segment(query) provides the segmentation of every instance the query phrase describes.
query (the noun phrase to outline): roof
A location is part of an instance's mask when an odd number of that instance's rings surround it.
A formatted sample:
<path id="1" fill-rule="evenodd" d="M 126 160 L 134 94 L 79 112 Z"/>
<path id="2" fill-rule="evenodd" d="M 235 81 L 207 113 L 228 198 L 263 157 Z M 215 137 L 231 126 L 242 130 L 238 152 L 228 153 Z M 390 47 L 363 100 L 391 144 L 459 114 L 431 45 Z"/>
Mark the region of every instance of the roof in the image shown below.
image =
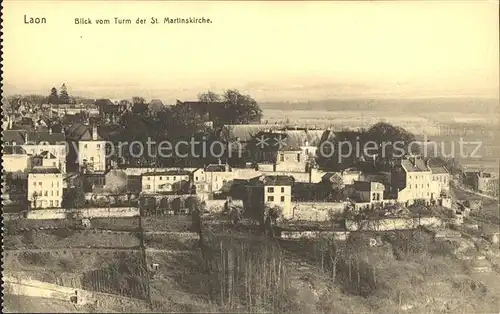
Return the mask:
<path id="1" fill-rule="evenodd" d="M 250 179 L 250 183 L 257 185 L 262 185 L 266 186 L 270 185 L 275 186 L 290 186 L 294 184 L 295 180 L 292 176 L 288 176 L 278 175 L 274 176 L 262 175 L 264 176 L 260 176 Z"/>
<path id="2" fill-rule="evenodd" d="M 239 138 L 240 141 L 245 142 L 250 140 L 257 134 L 262 131 L 270 129 L 278 129 L 279 127 L 275 125 L 259 124 L 244 124 L 240 125 L 225 125 L 224 127 L 229 129 L 233 137 Z"/>
<path id="3" fill-rule="evenodd" d="M 401 163 L 402 167 L 408 172 L 427 172 L 431 170 L 428 168 L 423 160 L 418 158 L 414 160 L 413 164 L 411 160 L 407 159 L 402 160 Z"/>
<path id="4" fill-rule="evenodd" d="M 190 171 L 184 170 L 168 170 L 170 171 L 156 172 L 146 172 L 141 175 L 146 176 L 155 176 L 164 175 L 168 176 L 173 175 L 190 175 L 191 173 Z"/>
<path id="5" fill-rule="evenodd" d="M 448 173 L 447 169 L 443 166 L 429 166 L 430 169 L 433 174 L 448 174 Z"/>
<path id="6" fill-rule="evenodd" d="M 36 156 L 39 157 L 46 159 L 53 159 L 57 158 L 51 153 L 47 151 L 43 151 L 43 152 Z"/>
<path id="7" fill-rule="evenodd" d="M 22 130 L 4 130 L 2 134 L 2 139 L 4 143 L 8 142 L 10 143 L 14 142 L 17 144 L 21 144 L 21 145 L 25 143 L 26 131 Z"/>
<path id="8" fill-rule="evenodd" d="M 8 145 L 10 146 L 4 146 L 3 149 L 3 154 L 6 155 L 25 155 L 27 154 L 23 147 L 21 146 L 15 145 L 17 146 L 12 146 Z"/>
<path id="9" fill-rule="evenodd" d="M 76 123 L 67 128 L 66 130 L 67 138 L 73 140 L 77 141 L 80 140 L 88 140 L 88 141 L 92 140 L 92 131 L 93 127 L 88 125 L 85 125 L 81 123 Z M 97 132 L 98 136 L 97 140 L 103 140 L 102 131 L 101 127 L 97 127 Z"/>
<path id="10" fill-rule="evenodd" d="M 109 99 L 96 99 L 95 101 L 95 105 L 99 107 L 100 106 L 105 106 L 109 105 L 111 106 L 115 106 L 113 102 Z"/>
<path id="11" fill-rule="evenodd" d="M 65 143 L 65 134 L 63 133 L 57 133 L 46 131 L 34 131 L 32 132 L 28 132 L 27 144 L 35 144 L 35 145 L 43 143 L 49 143 L 50 145 L 63 144 Z"/>
<path id="12" fill-rule="evenodd" d="M 297 151 L 301 150 L 301 147 L 308 146 L 318 146 L 323 138 L 325 131 L 317 130 L 286 130 L 284 131 L 262 131 L 257 133 L 254 137 L 259 147 L 260 143 L 259 139 L 263 138 L 267 139 L 266 142 L 269 149 L 274 148 L 281 151 Z"/>
<path id="13" fill-rule="evenodd" d="M 223 165 L 215 164 L 211 164 L 207 166 L 206 166 L 204 170 L 207 172 L 225 172 L 226 170 L 226 165 L 222 164 Z"/>
<path id="14" fill-rule="evenodd" d="M 61 173 L 59 169 L 54 167 L 34 167 L 28 172 L 31 174 L 56 174 Z"/>

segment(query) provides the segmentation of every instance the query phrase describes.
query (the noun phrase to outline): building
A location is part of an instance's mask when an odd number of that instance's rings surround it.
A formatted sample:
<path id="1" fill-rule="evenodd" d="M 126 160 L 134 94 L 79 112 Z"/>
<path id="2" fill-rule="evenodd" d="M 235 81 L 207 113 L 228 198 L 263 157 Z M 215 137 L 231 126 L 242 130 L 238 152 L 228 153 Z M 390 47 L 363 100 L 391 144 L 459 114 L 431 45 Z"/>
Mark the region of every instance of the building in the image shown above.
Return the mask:
<path id="1" fill-rule="evenodd" d="M 492 173 L 480 171 L 479 172 L 475 172 L 472 177 L 472 182 L 473 188 L 481 193 L 491 193 L 495 191 L 495 187 L 498 191 L 499 181 L 498 176 Z"/>
<path id="2" fill-rule="evenodd" d="M 63 175 L 59 169 L 54 167 L 33 167 L 28 174 L 28 180 L 27 197 L 32 209 L 47 208 L 60 208 L 62 203 L 63 193 Z"/>
<path id="3" fill-rule="evenodd" d="M 433 175 L 431 170 L 423 159 L 417 156 L 414 156 L 401 160 L 400 164 L 396 165 L 391 174 L 391 183 L 393 191 L 397 196 L 397 201 L 411 203 L 416 199 L 431 200 L 436 200 L 440 198 L 442 191 L 442 184 L 437 180 L 433 180 Z"/>
<path id="4" fill-rule="evenodd" d="M 30 157 L 27 153 L 22 146 L 4 146 L 3 149 L 2 163 L 3 169 L 6 173 L 11 174 L 13 178 L 27 178 L 27 172 L 31 166 Z"/>
<path id="5" fill-rule="evenodd" d="M 373 203 L 382 202 L 384 199 L 384 195 L 385 187 L 382 183 L 378 182 L 366 181 L 355 181 L 353 185 L 354 189 L 354 200 L 363 203 Z"/>
<path id="6" fill-rule="evenodd" d="M 3 136 L 5 146 L 14 146 L 19 145 L 25 150 L 27 154 L 33 157 L 44 152 L 50 152 L 56 159 L 56 166 L 62 173 L 66 173 L 66 159 L 67 155 L 66 148 L 65 134 L 53 132 L 49 129 L 46 131 L 36 131 L 14 130 L 5 130 Z"/>
<path id="7" fill-rule="evenodd" d="M 57 168 L 58 164 L 58 160 L 55 155 L 51 153 L 48 151 L 43 151 L 43 152 L 37 155 L 33 156 L 33 160 L 32 164 L 33 166 L 44 167 L 52 167 Z"/>
<path id="8" fill-rule="evenodd" d="M 196 187 L 197 193 L 211 193 L 218 192 L 230 183 L 235 177 L 234 173 L 228 164 L 210 164 L 203 168 L 196 169 L 192 174 L 193 182 Z"/>
<path id="9" fill-rule="evenodd" d="M 71 145 L 72 150 L 70 158 L 75 161 L 80 171 L 85 172 L 104 172 L 106 169 L 106 142 L 100 134 L 97 126 L 89 126 L 82 124 L 75 124 L 66 130 L 67 138 Z"/>
<path id="10" fill-rule="evenodd" d="M 182 192 L 184 185 L 190 181 L 191 172 L 184 170 L 169 170 L 171 171 L 159 172 L 147 172 L 142 175 L 142 179 L 141 183 L 142 187 L 142 192 L 150 194 L 154 193 L 175 192 Z"/>
<path id="11" fill-rule="evenodd" d="M 450 175 L 446 168 L 443 166 L 429 166 L 430 169 L 432 174 L 432 180 L 438 182 L 443 192 L 448 192 L 450 189 Z"/>
<path id="12" fill-rule="evenodd" d="M 256 134 L 253 139 L 247 146 L 252 152 L 254 162 L 258 164 L 259 171 L 274 172 L 308 172 L 313 163 L 317 152 L 317 148 L 325 131 L 311 130 L 274 130 L 270 129 Z"/>
<path id="13" fill-rule="evenodd" d="M 265 207 L 273 207 L 277 206 L 283 209 L 283 218 L 288 219 L 293 218 L 293 209 L 291 201 L 291 190 L 295 180 L 290 176 L 269 176 L 263 175 L 249 180 L 247 184 L 247 194 L 246 207 L 250 210 L 264 210 Z"/>

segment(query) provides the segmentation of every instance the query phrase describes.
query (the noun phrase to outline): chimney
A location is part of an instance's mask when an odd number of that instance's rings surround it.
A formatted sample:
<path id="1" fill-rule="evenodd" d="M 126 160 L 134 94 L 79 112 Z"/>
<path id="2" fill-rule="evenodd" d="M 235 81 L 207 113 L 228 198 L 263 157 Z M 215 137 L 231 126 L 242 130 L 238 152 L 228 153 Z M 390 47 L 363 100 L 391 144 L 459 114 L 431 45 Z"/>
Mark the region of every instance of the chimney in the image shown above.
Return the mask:
<path id="1" fill-rule="evenodd" d="M 218 161 L 218 165 L 222 165 L 221 159 L 219 157 Z"/>
<path id="2" fill-rule="evenodd" d="M 49 131 L 48 129 L 49 134 L 52 134 L 52 127 L 49 127 Z"/>
<path id="3" fill-rule="evenodd" d="M 96 140 L 98 139 L 97 130 L 97 126 L 94 125 L 92 128 L 92 140 Z"/>

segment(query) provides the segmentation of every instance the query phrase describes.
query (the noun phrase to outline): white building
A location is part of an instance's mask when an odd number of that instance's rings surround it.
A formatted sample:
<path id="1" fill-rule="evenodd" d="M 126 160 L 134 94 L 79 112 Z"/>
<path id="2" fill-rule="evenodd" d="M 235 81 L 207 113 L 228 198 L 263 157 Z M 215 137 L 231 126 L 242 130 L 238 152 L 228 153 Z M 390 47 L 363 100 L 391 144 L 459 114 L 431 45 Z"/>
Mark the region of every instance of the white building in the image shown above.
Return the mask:
<path id="1" fill-rule="evenodd" d="M 63 195 L 63 176 L 58 168 L 50 167 L 34 167 L 29 171 L 28 178 L 28 199 L 33 209 L 46 208 L 60 208 L 61 206 Z"/>
<path id="2" fill-rule="evenodd" d="M 442 190 L 442 183 L 437 180 L 433 180 L 433 173 L 424 160 L 419 157 L 411 157 L 400 162 L 402 163 L 394 169 L 391 175 L 391 184 L 397 191 L 397 200 L 401 202 L 412 202 L 417 199 L 430 200 L 436 200 L 440 198 Z"/>
<path id="3" fill-rule="evenodd" d="M 67 136 L 73 147 L 73 143 L 77 143 L 73 149 L 77 147 L 74 152 L 77 163 L 82 171 L 95 172 L 104 172 L 106 169 L 106 142 L 98 132 L 97 126 L 90 127 L 90 126 L 79 124 L 77 124 L 70 127 L 67 131 Z"/>
<path id="4" fill-rule="evenodd" d="M 190 178 L 191 172 L 184 170 L 169 170 L 171 171 L 159 172 L 149 172 L 142 174 L 142 181 L 141 179 L 142 191 L 143 193 L 150 194 L 168 192 L 172 192 L 177 191 L 182 188 L 182 184 L 189 182 Z"/>
<path id="5" fill-rule="evenodd" d="M 196 187 L 197 193 L 201 193 L 206 192 L 211 193 L 219 191 L 231 181 L 235 179 L 235 174 L 230 167 L 226 164 L 212 164 L 202 168 L 196 169 L 193 173 L 193 182 Z"/>
<path id="6" fill-rule="evenodd" d="M 67 153 L 66 148 L 65 133 L 53 133 L 49 128 L 49 131 L 38 131 L 28 132 L 24 130 L 6 130 L 3 135 L 4 139 L 4 145 L 18 146 L 22 146 L 28 155 L 35 156 L 47 151 L 56 157 L 56 166 L 62 173 L 66 173 L 66 161 Z"/>
<path id="7" fill-rule="evenodd" d="M 2 163 L 3 169 L 6 173 L 11 173 L 14 178 L 22 178 L 26 179 L 28 171 L 30 167 L 30 156 L 26 152 L 21 146 L 4 146 L 3 149 Z"/>

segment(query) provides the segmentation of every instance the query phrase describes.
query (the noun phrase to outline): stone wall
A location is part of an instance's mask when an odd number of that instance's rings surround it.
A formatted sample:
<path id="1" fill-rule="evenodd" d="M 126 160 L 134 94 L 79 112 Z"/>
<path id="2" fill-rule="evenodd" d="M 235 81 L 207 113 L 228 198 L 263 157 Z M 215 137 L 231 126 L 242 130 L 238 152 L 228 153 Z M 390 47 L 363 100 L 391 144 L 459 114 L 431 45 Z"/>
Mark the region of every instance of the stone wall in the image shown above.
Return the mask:
<path id="1" fill-rule="evenodd" d="M 68 215 L 75 215 L 79 218 L 84 218 L 127 217 L 132 217 L 139 216 L 139 209 L 131 207 L 125 207 L 121 208 L 85 208 L 73 210 L 59 209 L 47 209 L 33 210 L 28 212 L 26 216 L 27 219 L 64 219 L 68 218 Z"/>
<path id="2" fill-rule="evenodd" d="M 400 230 L 416 229 L 419 226 L 426 226 L 439 227 L 444 225 L 445 223 L 443 220 L 437 217 L 422 217 L 420 218 L 388 218 L 369 220 L 365 220 L 358 222 L 348 219 L 345 220 L 346 229 L 350 231 L 356 231 L 360 230 L 369 231 L 377 231 Z"/>
<path id="3" fill-rule="evenodd" d="M 292 204 L 293 212 L 293 216 L 292 220 L 323 221 L 327 221 L 330 219 L 330 215 L 335 214 L 343 214 L 346 204 L 347 203 L 341 202 L 296 202 Z"/>

